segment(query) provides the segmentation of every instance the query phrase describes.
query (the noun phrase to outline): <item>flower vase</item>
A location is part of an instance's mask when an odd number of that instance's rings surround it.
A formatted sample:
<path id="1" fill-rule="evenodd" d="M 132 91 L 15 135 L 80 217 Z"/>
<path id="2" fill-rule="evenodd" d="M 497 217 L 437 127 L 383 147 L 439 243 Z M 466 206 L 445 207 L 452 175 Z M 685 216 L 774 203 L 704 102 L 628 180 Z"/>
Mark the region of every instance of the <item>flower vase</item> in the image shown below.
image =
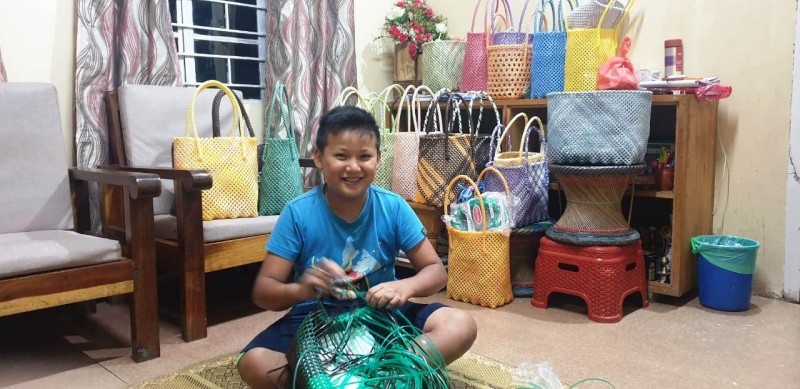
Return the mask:
<path id="1" fill-rule="evenodd" d="M 396 43 L 395 46 L 394 73 L 394 82 L 405 86 L 409 84 L 418 85 L 421 83 L 422 75 L 421 68 L 422 62 L 419 55 L 416 59 L 412 58 L 408 51 L 409 43 L 407 42 L 405 43 Z"/>

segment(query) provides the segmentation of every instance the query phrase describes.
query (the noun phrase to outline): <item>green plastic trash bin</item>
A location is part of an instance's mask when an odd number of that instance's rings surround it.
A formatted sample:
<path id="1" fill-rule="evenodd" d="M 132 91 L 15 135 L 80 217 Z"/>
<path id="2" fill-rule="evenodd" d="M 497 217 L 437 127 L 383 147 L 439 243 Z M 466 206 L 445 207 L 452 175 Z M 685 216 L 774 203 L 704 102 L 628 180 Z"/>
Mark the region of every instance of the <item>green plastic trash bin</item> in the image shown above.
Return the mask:
<path id="1" fill-rule="evenodd" d="M 752 284 L 758 248 L 761 244 L 754 240 L 742 237 L 723 235 L 704 235 L 691 238 L 692 250 L 697 255 L 698 263 L 698 274 L 699 300 L 702 305 L 714 309 L 724 311 L 744 311 L 749 308 L 752 291 Z"/>

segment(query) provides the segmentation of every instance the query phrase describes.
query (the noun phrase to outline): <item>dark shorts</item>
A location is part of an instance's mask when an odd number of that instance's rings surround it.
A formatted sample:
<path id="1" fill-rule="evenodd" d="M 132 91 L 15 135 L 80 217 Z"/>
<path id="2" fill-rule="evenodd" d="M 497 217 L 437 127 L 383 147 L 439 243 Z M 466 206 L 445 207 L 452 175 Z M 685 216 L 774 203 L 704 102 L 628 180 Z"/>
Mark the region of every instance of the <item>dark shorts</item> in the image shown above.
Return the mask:
<path id="1" fill-rule="evenodd" d="M 301 323 L 309 313 L 318 308 L 316 300 L 296 305 L 285 315 L 256 336 L 248 345 L 243 348 L 242 354 L 253 348 L 261 347 L 287 354 L 291 342 Z M 426 321 L 434 311 L 447 306 L 439 303 L 423 304 L 408 302 L 397 309 L 416 327 L 422 330 Z M 354 304 L 345 302 L 325 302 L 325 306 L 328 311 L 346 310 L 354 308 Z M 363 303 L 355 305 L 363 305 Z"/>

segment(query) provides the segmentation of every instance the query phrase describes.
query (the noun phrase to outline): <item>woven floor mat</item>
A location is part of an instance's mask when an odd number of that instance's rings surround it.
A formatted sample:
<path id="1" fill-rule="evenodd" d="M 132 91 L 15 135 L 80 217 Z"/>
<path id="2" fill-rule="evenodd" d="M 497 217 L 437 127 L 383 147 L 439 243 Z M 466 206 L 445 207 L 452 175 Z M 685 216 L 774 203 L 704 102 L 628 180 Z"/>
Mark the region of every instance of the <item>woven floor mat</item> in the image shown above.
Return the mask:
<path id="1" fill-rule="evenodd" d="M 235 354 L 207 362 L 179 372 L 134 386 L 137 389 L 216 389 L 223 388 L 229 389 L 249 388 L 246 384 L 242 381 L 235 367 Z M 482 389 L 509 388 L 512 367 L 477 355 L 468 353 L 447 367 L 454 389 Z"/>

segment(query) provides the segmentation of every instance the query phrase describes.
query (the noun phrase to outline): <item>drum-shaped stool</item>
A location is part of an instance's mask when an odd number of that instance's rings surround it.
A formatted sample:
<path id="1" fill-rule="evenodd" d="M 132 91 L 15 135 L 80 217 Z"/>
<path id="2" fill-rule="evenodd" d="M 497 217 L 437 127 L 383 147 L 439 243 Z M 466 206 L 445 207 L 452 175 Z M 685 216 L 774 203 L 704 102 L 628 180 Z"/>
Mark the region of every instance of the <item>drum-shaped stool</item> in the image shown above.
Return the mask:
<path id="1" fill-rule="evenodd" d="M 645 171 L 645 165 L 621 166 L 571 166 L 550 164 L 550 171 L 555 175 L 560 186 L 564 190 L 567 201 L 565 210 L 555 225 L 546 232 L 547 237 L 558 242 L 580 246 L 611 245 L 626 245 L 636 242 L 640 237 L 638 232 L 630 227 L 622 212 L 621 202 L 626 190 L 631 184 L 632 176 Z"/>
<path id="2" fill-rule="evenodd" d="M 622 319 L 623 303 L 626 297 L 634 293 L 640 293 L 643 308 L 647 307 L 645 268 L 640 241 L 624 246 L 603 246 L 581 247 L 562 244 L 544 237 L 540 241 L 540 245 L 534 277 L 534 293 L 531 303 L 534 307 L 547 309 L 549 295 L 553 292 L 564 293 L 582 298 L 587 305 L 589 319 L 596 322 L 609 323 L 618 322 Z"/>

